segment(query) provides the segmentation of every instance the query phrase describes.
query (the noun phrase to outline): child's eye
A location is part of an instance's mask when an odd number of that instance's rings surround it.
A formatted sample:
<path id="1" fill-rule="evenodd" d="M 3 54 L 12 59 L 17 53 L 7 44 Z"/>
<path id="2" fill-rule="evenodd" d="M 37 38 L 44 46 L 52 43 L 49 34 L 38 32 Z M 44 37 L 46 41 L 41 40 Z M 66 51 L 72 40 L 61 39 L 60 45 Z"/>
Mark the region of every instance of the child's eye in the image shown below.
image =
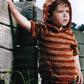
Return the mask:
<path id="1" fill-rule="evenodd" d="M 69 11 L 67 11 L 65 12 L 69 13 Z"/>
<path id="2" fill-rule="evenodd" d="M 59 11 L 59 13 L 62 13 L 64 11 Z"/>

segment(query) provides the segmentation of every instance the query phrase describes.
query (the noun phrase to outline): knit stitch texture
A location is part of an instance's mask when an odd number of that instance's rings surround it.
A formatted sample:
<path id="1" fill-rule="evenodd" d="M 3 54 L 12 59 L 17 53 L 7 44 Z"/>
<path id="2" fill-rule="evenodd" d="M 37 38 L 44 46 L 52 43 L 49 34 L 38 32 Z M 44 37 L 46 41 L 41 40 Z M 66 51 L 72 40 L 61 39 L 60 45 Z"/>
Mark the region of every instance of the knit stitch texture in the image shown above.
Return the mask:
<path id="1" fill-rule="evenodd" d="M 60 31 L 55 25 L 47 23 L 47 21 L 45 21 L 49 18 L 47 18 L 49 9 L 49 6 L 56 1 L 58 0 L 46 0 L 46 2 L 45 2 L 43 11 L 44 13 L 44 24 L 39 22 L 35 22 L 31 21 L 32 27 L 31 32 L 32 30 L 32 36 L 38 39 L 39 40 L 40 52 L 40 64 L 39 71 L 42 77 L 43 78 L 52 82 L 52 83 L 61 84 L 66 84 L 71 82 L 75 80 L 76 80 L 76 78 L 78 74 L 76 67 L 75 61 L 73 57 L 74 56 L 78 55 L 79 53 L 78 49 L 78 45 L 72 30 L 70 29 L 71 23 L 72 13 L 70 9 L 70 21 L 68 26 L 65 30 L 65 28 Z M 70 4 L 67 0 L 66 1 Z M 70 8 L 71 10 L 71 7 Z"/>

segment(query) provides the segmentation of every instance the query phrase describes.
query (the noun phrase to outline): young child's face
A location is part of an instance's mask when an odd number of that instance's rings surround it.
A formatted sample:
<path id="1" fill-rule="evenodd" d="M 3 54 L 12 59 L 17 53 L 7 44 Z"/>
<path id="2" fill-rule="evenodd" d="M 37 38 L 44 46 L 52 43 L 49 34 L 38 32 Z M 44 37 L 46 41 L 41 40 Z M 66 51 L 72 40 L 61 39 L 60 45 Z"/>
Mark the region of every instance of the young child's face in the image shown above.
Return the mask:
<path id="1" fill-rule="evenodd" d="M 56 9 L 53 13 L 53 16 L 51 18 L 54 24 L 56 24 L 59 28 L 62 27 L 66 26 L 69 22 L 70 18 L 70 16 L 69 11 L 70 13 L 69 7 L 68 7 L 64 4 L 59 4 Z"/>

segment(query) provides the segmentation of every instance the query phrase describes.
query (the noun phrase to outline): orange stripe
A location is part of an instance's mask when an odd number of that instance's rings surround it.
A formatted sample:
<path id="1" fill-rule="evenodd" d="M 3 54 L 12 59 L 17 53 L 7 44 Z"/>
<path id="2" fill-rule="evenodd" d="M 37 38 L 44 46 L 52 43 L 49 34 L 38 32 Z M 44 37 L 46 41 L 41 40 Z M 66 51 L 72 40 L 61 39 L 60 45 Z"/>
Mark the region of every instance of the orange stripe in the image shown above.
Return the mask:
<path id="1" fill-rule="evenodd" d="M 72 57 L 74 55 L 72 54 L 59 54 L 53 53 L 42 51 L 40 51 L 40 53 L 46 55 L 46 56 L 50 56 L 63 57 Z"/>
<path id="2" fill-rule="evenodd" d="M 45 50 L 49 50 L 62 51 L 71 51 L 73 49 L 65 48 L 58 48 L 54 46 L 54 47 L 45 46 L 41 44 L 40 43 L 40 48 L 47 49 Z"/>
<path id="3" fill-rule="evenodd" d="M 57 38 L 59 38 L 68 40 L 72 41 L 70 40 L 74 41 L 74 39 L 67 37 L 63 36 L 60 34 L 62 36 L 56 35 L 51 35 L 49 34 L 45 35 L 45 34 L 42 36 L 46 37 Z"/>

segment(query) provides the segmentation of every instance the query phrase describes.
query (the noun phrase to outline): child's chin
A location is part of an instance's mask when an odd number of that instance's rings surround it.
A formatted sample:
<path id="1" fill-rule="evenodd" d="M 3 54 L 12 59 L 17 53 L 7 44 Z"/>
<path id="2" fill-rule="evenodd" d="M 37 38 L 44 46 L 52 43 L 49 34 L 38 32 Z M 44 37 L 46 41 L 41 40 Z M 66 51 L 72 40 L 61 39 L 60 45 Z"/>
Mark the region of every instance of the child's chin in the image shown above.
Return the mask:
<path id="1" fill-rule="evenodd" d="M 64 24 L 61 26 L 65 27 L 69 24 Z"/>

